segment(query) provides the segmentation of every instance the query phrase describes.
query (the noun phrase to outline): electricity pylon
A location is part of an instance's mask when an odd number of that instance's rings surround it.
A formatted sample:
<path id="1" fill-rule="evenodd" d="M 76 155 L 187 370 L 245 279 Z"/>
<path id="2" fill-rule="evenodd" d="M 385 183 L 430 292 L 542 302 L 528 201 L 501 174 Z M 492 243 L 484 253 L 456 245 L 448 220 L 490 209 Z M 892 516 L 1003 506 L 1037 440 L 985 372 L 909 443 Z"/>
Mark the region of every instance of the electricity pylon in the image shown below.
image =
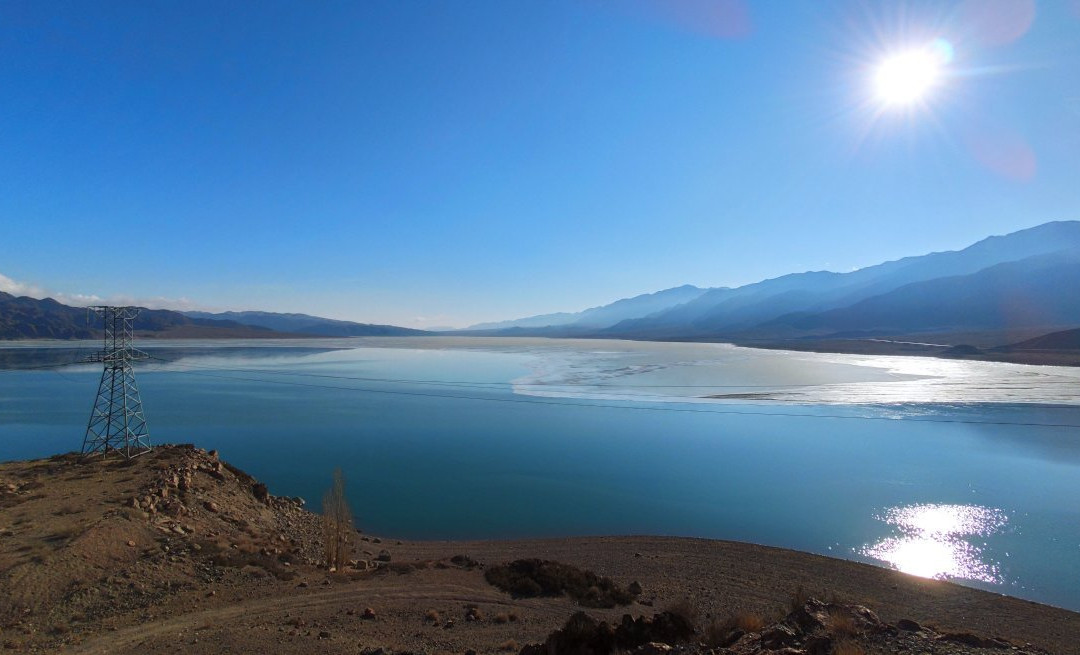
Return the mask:
<path id="1" fill-rule="evenodd" d="M 88 321 L 90 312 L 105 319 L 104 350 L 86 357 L 86 362 L 103 362 L 104 369 L 83 442 L 82 453 L 87 456 L 99 453 L 106 457 L 110 452 L 116 452 L 129 459 L 151 450 L 148 430 L 132 366 L 133 361 L 149 358 L 148 353 L 132 348 L 133 322 L 140 310 L 136 307 L 97 306 L 88 308 Z"/>

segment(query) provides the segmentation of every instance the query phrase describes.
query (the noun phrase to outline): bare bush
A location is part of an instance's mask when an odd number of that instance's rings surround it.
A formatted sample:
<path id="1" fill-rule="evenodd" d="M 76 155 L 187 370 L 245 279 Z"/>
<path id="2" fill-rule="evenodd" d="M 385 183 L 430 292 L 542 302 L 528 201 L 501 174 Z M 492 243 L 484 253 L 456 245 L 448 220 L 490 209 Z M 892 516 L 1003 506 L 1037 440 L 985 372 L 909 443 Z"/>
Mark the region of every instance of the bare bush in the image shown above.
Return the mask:
<path id="1" fill-rule="evenodd" d="M 841 640 L 834 644 L 832 652 L 833 655 L 867 655 L 863 648 L 853 641 L 847 640 Z"/>
<path id="2" fill-rule="evenodd" d="M 352 537 L 355 533 L 353 522 L 353 515 L 346 499 L 344 478 L 340 468 L 334 470 L 332 487 L 323 495 L 323 526 L 324 552 L 326 565 L 339 571 L 343 570 L 352 553 Z"/>

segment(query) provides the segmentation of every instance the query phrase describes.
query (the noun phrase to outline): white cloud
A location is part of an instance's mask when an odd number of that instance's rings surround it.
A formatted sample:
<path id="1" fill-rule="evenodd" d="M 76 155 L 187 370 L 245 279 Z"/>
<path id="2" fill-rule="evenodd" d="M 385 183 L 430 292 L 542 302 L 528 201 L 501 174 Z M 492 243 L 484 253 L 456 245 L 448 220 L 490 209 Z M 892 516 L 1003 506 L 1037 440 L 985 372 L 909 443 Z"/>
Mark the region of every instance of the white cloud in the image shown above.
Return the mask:
<path id="1" fill-rule="evenodd" d="M 158 297 L 142 298 L 125 295 L 116 295 L 105 297 L 93 294 L 54 292 L 34 284 L 17 281 L 0 273 L 0 291 L 17 296 L 26 296 L 39 299 L 52 298 L 63 304 L 80 307 L 92 305 L 130 305 L 154 309 L 168 309 L 182 311 L 205 309 L 203 306 L 187 298 L 174 298 Z"/>
<path id="2" fill-rule="evenodd" d="M 39 287 L 19 282 L 12 279 L 0 273 L 0 292 L 5 292 L 17 296 L 43 297 L 44 290 Z"/>

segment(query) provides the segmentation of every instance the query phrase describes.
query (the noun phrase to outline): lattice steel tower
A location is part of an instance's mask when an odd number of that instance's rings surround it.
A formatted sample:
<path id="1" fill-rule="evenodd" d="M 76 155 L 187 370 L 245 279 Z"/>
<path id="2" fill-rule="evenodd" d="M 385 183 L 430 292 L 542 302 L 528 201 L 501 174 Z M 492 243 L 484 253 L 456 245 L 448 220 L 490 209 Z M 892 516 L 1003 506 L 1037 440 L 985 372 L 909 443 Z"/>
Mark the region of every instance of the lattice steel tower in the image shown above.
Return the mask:
<path id="1" fill-rule="evenodd" d="M 98 306 L 88 308 L 88 312 L 103 317 L 105 326 L 104 349 L 87 357 L 86 362 L 103 362 L 104 369 L 83 442 L 82 453 L 87 456 L 99 453 L 106 457 L 110 452 L 116 452 L 129 459 L 151 450 L 149 434 L 131 362 L 148 358 L 148 353 L 132 348 L 133 322 L 140 310 L 136 307 Z"/>

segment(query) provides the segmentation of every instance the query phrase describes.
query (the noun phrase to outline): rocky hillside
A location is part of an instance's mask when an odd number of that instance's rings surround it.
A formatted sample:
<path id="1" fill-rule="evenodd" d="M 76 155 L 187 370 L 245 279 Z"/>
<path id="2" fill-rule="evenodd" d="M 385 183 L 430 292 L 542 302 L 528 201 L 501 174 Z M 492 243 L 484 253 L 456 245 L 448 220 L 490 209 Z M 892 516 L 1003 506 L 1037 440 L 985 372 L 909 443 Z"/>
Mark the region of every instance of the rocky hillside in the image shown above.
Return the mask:
<path id="1" fill-rule="evenodd" d="M 650 617 L 634 618 L 626 614 L 615 624 L 595 620 L 583 612 L 573 615 L 563 628 L 550 634 L 544 643 L 525 645 L 518 655 L 547 655 L 551 653 L 570 653 L 576 655 L 611 655 L 617 653 L 628 655 L 865 655 L 891 653 L 906 655 L 988 655 L 999 652 L 1015 655 L 1047 655 L 1047 651 L 1027 644 L 1019 645 L 1004 639 L 983 637 L 967 632 L 942 632 L 904 618 L 894 625 L 883 622 L 872 609 L 857 605 L 823 601 L 813 598 L 795 598 L 792 609 L 783 619 L 767 625 L 759 616 L 746 613 L 711 620 L 702 631 L 695 628 L 695 617 L 682 610 L 660 612 Z"/>
<path id="2" fill-rule="evenodd" d="M 159 603 L 172 594 L 253 566 L 279 578 L 290 578 L 293 564 L 314 564 L 319 554 L 319 518 L 302 509 L 303 500 L 272 497 L 264 485 L 218 459 L 215 453 L 188 446 L 161 447 L 133 460 L 83 460 L 75 453 L 32 462 L 0 465 L 0 625 L 4 626 L 5 643 L 21 641 L 11 634 L 33 637 L 42 632 L 65 632 L 73 626 Z"/>

